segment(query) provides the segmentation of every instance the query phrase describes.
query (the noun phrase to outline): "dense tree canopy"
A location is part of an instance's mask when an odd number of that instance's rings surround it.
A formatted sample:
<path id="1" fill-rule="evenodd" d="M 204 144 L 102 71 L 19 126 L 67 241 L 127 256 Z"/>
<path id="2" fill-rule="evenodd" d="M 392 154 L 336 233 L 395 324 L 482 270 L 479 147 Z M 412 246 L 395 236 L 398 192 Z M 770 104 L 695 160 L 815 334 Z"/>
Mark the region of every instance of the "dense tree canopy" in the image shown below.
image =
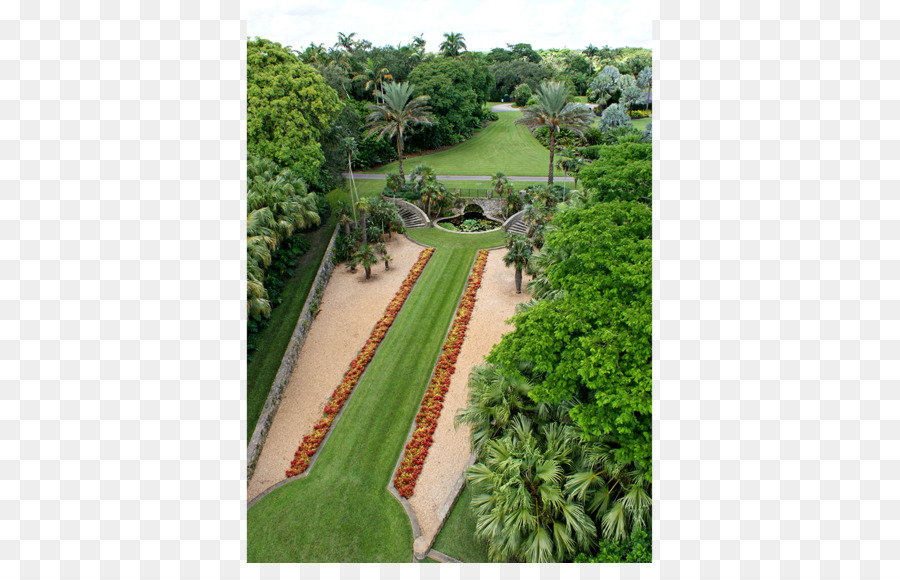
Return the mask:
<path id="1" fill-rule="evenodd" d="M 330 130 L 333 121 L 342 108 L 338 95 L 312 67 L 301 62 L 293 52 L 275 42 L 257 38 L 247 43 L 247 143 L 248 155 L 257 155 L 271 159 L 280 165 L 291 169 L 311 185 L 321 183 L 320 169 L 325 160 L 319 140 Z"/>
<path id="2" fill-rule="evenodd" d="M 482 106 L 489 96 L 492 80 L 486 66 L 463 56 L 458 58 L 431 58 L 416 67 L 410 75 L 410 82 L 414 83 L 419 94 L 430 95 L 429 103 L 436 120 L 434 128 L 430 131 L 427 127 L 415 132 L 422 136 L 415 143 L 420 146 L 431 148 L 456 143 L 472 135 L 474 129 L 480 127 L 482 122 Z M 416 140 L 416 136 L 410 135 L 410 141 Z"/>
<path id="3" fill-rule="evenodd" d="M 578 173 L 584 190 L 591 192 L 592 198 L 598 201 L 609 201 L 617 199 L 649 202 L 652 194 L 652 143 L 623 143 L 601 147 L 599 154 L 599 158 Z"/>
<path id="4" fill-rule="evenodd" d="M 550 77 L 549 72 L 539 64 L 521 60 L 512 60 L 495 64 L 490 67 L 494 83 L 490 96 L 492 100 L 499 101 L 506 95 L 511 95 L 517 85 L 526 84 L 533 91 L 539 88 L 541 82 Z"/>
<path id="5" fill-rule="evenodd" d="M 584 430 L 593 435 L 610 437 L 619 444 L 615 457 L 622 462 L 634 461 L 649 471 L 651 452 L 652 255 L 651 246 L 652 217 L 650 208 L 643 204 L 617 201 L 597 204 L 586 209 L 570 208 L 558 212 L 552 219 L 553 228 L 546 234 L 545 248 L 558 252 L 562 258 L 543 272 L 551 286 L 560 290 L 553 299 L 541 300 L 514 317 L 516 331 L 505 335 L 489 356 L 488 361 L 514 368 L 523 363 L 529 366 L 537 384 L 530 394 L 536 401 L 559 402 L 575 398 L 579 402 L 570 414 Z"/>

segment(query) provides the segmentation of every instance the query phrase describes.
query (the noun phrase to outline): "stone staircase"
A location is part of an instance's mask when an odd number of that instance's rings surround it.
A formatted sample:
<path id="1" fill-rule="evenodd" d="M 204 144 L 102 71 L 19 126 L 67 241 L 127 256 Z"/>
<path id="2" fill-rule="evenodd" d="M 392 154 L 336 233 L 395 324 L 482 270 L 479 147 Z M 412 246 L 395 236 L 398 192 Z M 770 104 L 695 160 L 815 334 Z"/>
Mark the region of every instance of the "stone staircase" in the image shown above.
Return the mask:
<path id="1" fill-rule="evenodd" d="M 430 225 L 425 213 L 418 207 L 404 200 L 381 196 L 383 200 L 392 202 L 397 206 L 399 215 L 403 224 L 406 229 L 424 228 Z"/>
<path id="2" fill-rule="evenodd" d="M 512 216 L 504 225 L 503 228 L 506 232 L 518 233 L 526 236 L 528 229 L 523 219 L 524 211 L 520 211 Z"/>
<path id="3" fill-rule="evenodd" d="M 409 229 L 426 227 L 426 223 L 421 214 L 403 206 L 399 206 L 398 211 L 405 228 Z"/>

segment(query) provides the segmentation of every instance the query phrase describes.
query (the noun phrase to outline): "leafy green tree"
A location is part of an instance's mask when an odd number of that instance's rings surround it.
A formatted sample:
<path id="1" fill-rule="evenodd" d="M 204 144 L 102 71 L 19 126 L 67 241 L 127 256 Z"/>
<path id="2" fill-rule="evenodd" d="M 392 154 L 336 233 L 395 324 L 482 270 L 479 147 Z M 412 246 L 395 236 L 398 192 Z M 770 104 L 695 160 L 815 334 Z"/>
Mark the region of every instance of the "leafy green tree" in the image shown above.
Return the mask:
<path id="1" fill-rule="evenodd" d="M 618 541 L 607 539 L 600 540 L 595 555 L 579 554 L 573 562 L 586 564 L 599 563 L 652 563 L 652 537 L 646 530 L 638 530 L 627 539 Z"/>
<path id="2" fill-rule="evenodd" d="M 433 116 L 433 126 L 416 128 L 416 135 L 412 136 L 411 143 L 421 148 L 430 148 L 455 144 L 473 134 L 474 130 L 481 127 L 483 116 L 482 106 L 486 101 L 490 93 L 492 78 L 486 66 L 466 57 L 459 58 L 436 58 L 427 60 L 414 69 L 409 77 L 421 93 L 430 95 L 429 102 Z"/>
<path id="3" fill-rule="evenodd" d="M 582 169 L 579 173 L 583 188 L 590 193 L 594 201 L 602 201 L 624 200 L 649 202 L 652 195 L 652 143 L 623 143 L 601 147 L 599 159 Z"/>
<path id="4" fill-rule="evenodd" d="M 532 91 L 528 84 L 522 83 L 516 87 L 510 95 L 517 105 L 521 107 L 524 106 L 532 95 Z"/>
<path id="5" fill-rule="evenodd" d="M 644 103 L 645 106 L 649 105 L 650 92 L 652 88 L 652 68 L 649 66 L 643 68 L 637 76 L 637 86 L 643 91 L 645 96 Z"/>
<path id="6" fill-rule="evenodd" d="M 397 151 L 400 177 L 405 180 L 403 169 L 403 151 L 404 133 L 411 124 L 432 124 L 431 109 L 427 104 L 429 97 L 424 95 L 411 98 L 415 89 L 415 85 L 404 82 L 387 84 L 384 92 L 377 93 L 382 97 L 383 103 L 374 105 L 367 103 L 367 107 L 371 112 L 366 118 L 367 137 L 377 135 L 380 140 L 383 136 L 396 137 Z"/>
<path id="7" fill-rule="evenodd" d="M 459 56 L 462 51 L 467 49 L 465 42 L 465 36 L 461 33 L 457 33 L 452 32 L 443 34 L 445 40 L 440 44 L 439 48 L 442 54 L 446 56 L 453 57 Z"/>
<path id="8" fill-rule="evenodd" d="M 611 65 L 607 65 L 601 69 L 599 73 L 592 79 L 589 85 L 589 94 L 590 98 L 604 107 L 611 102 L 617 100 L 620 90 L 617 80 L 622 75 L 617 68 Z"/>
<path id="9" fill-rule="evenodd" d="M 320 168 L 325 160 L 320 141 L 342 108 L 338 95 L 311 66 L 302 63 L 294 53 L 277 43 L 258 38 L 247 43 L 247 154 L 268 158 L 291 170 L 309 184 L 320 184 Z"/>
<path id="10" fill-rule="evenodd" d="M 517 86 L 525 83 L 533 91 L 539 88 L 541 82 L 549 78 L 550 73 L 544 66 L 532 62 L 515 59 L 517 60 L 501 61 L 491 65 L 488 69 L 492 77 L 493 85 L 490 96 L 492 100 L 499 100 L 505 95 L 510 95 Z"/>
<path id="11" fill-rule="evenodd" d="M 507 267 L 511 266 L 515 268 L 515 276 L 516 294 L 521 293 L 522 279 L 522 271 L 525 270 L 532 255 L 532 245 L 530 240 L 520 234 L 511 233 L 507 235 L 507 241 L 506 246 L 508 250 L 507 254 L 503 258 L 504 263 Z"/>
<path id="12" fill-rule="evenodd" d="M 567 258 L 545 270 L 551 289 L 564 289 L 564 295 L 551 301 L 542 300 L 526 311 L 514 316 L 515 330 L 505 335 L 488 356 L 488 362 L 510 367 L 523 362 L 531 366 L 531 377 L 537 384 L 529 394 L 534 400 L 555 403 L 576 398 L 580 401 L 571 411 L 571 416 L 586 433 L 611 440 L 616 461 L 623 464 L 633 463 L 649 474 L 651 453 L 652 257 L 651 239 L 652 213 L 646 204 L 617 201 L 597 204 L 585 209 L 562 209 L 553 216 L 551 230 L 547 232 L 545 248 L 559 249 Z"/>
<path id="13" fill-rule="evenodd" d="M 592 124 L 594 117 L 593 112 L 586 105 L 569 102 L 568 90 L 565 85 L 561 83 L 552 82 L 542 84 L 540 89 L 534 94 L 537 104 L 523 110 L 523 115 L 516 120 L 515 124 L 523 124 L 532 131 L 540 127 L 548 127 L 549 134 L 550 161 L 548 175 L 548 185 L 552 187 L 553 181 L 555 148 L 557 136 L 561 128 L 566 128 L 582 136 L 585 129 Z"/>

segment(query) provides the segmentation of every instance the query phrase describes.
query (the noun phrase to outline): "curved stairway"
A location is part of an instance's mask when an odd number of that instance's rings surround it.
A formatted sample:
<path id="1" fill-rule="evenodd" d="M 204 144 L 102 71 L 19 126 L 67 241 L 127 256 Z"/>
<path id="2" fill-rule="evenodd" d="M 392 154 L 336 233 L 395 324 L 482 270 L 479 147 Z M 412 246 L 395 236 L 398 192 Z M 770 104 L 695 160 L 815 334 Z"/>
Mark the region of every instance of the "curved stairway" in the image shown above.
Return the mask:
<path id="1" fill-rule="evenodd" d="M 508 232 L 517 233 L 524 235 L 527 235 L 528 229 L 523 219 L 524 211 L 520 211 L 514 215 L 504 224 L 503 229 Z"/>

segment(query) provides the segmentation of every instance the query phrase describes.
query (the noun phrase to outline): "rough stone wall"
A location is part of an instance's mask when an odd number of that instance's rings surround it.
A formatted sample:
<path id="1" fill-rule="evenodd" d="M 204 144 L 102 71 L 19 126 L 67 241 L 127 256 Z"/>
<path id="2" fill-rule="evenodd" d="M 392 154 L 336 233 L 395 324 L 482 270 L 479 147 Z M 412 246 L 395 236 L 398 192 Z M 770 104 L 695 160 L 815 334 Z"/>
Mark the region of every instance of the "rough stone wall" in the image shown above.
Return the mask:
<path id="1" fill-rule="evenodd" d="M 248 445 L 247 462 L 247 482 L 252 478 L 259 456 L 295 365 L 297 361 L 324 293 L 325 288 L 335 267 L 333 260 L 335 239 L 339 229 L 336 227 L 325 253 L 318 273 L 299 317 L 292 336 L 256 427 Z"/>
<path id="2" fill-rule="evenodd" d="M 498 197 L 492 198 L 464 198 L 460 210 L 471 204 L 475 204 L 480 206 L 486 216 L 494 218 L 503 221 L 502 210 L 502 199 Z"/>

